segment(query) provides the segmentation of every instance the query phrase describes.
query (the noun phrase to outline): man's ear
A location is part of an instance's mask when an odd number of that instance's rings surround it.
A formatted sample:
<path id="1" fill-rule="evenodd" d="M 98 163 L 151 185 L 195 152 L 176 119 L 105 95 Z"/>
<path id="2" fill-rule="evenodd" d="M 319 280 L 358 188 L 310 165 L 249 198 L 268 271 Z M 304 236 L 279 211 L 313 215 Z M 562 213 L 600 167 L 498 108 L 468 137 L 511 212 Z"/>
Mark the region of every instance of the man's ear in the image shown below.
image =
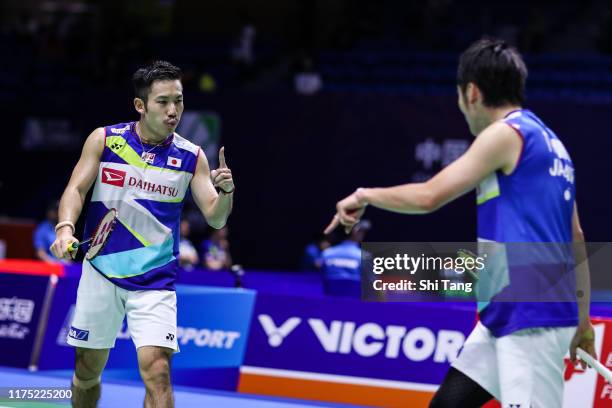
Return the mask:
<path id="1" fill-rule="evenodd" d="M 138 98 L 134 98 L 134 106 L 137 112 L 141 114 L 141 115 L 145 113 L 146 112 L 146 108 L 145 103 L 142 99 Z"/>
<path id="2" fill-rule="evenodd" d="M 483 98 L 482 99 L 482 94 L 479 88 L 475 83 L 471 82 L 470 81 L 467 85 L 465 95 L 466 93 L 466 97 L 470 104 L 474 104 L 478 102 L 478 101 L 482 102 Z"/>

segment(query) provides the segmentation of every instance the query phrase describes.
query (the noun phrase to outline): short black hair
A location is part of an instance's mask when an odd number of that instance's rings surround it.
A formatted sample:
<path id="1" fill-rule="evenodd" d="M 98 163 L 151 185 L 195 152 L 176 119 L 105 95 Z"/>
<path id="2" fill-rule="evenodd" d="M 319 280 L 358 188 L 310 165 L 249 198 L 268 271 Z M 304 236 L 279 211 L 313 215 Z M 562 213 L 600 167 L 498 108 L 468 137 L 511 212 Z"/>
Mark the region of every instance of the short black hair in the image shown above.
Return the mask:
<path id="1" fill-rule="evenodd" d="M 497 107 L 509 104 L 523 105 L 525 85 L 528 72 L 525 64 L 517 49 L 500 39 L 484 38 L 475 42 L 460 56 L 457 74 L 457 83 L 463 93 L 470 82 L 477 85 L 483 95 L 483 105 L 491 107 Z"/>
<path id="2" fill-rule="evenodd" d="M 177 67 L 166 61 L 154 61 L 152 64 L 145 67 L 140 68 L 134 73 L 133 78 L 134 89 L 136 97 L 142 99 L 146 104 L 150 88 L 153 82 L 157 80 L 181 80 L 182 73 L 180 68 Z"/>

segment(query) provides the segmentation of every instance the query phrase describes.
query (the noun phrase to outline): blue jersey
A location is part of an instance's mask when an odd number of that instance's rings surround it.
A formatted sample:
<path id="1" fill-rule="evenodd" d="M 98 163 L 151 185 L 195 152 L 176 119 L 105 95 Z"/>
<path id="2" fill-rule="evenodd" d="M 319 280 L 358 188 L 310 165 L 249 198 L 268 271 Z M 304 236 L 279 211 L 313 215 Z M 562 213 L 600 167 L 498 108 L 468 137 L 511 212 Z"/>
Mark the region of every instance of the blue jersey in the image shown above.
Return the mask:
<path id="1" fill-rule="evenodd" d="M 517 164 L 513 172 L 507 175 L 500 171 L 496 171 L 480 183 L 477 192 L 478 216 L 478 237 L 481 242 L 491 241 L 501 243 L 556 243 L 551 245 L 568 248 L 572 240 L 572 219 L 575 195 L 574 167 L 568 152 L 552 130 L 547 127 L 535 114 L 528 110 L 522 109 L 510 113 L 502 120 L 513 128 L 522 139 L 523 147 Z M 575 302 L 492 302 L 480 306 L 479 319 L 497 337 L 509 334 L 520 329 L 539 327 L 564 327 L 578 325 L 577 306 Z M 512 270 L 512 262 L 523 254 L 504 254 L 507 269 Z M 519 246 L 506 245 L 509 252 Z M 572 260 L 566 259 L 568 266 Z"/>
<path id="2" fill-rule="evenodd" d="M 360 282 L 361 249 L 358 243 L 350 240 L 346 240 L 341 243 L 324 250 L 322 254 L 322 264 L 323 274 L 325 279 L 337 279 L 350 280 Z"/>
<path id="3" fill-rule="evenodd" d="M 49 221 L 44 221 L 39 224 L 35 230 L 33 237 L 34 249 L 36 250 L 43 249 L 51 258 L 56 258 L 51 251 L 50 247 L 53 243 L 55 241 L 56 235 L 54 227 Z"/>
<path id="4" fill-rule="evenodd" d="M 105 144 L 86 221 L 85 236 L 91 236 L 100 220 L 111 207 L 118 210 L 118 220 L 110 237 L 98 256 L 91 261 L 92 266 L 108 279 L 118 286 L 130 290 L 157 289 L 173 290 L 178 263 L 179 233 L 180 216 L 185 196 L 194 173 L 200 148 L 176 134 L 170 135 L 160 146 L 142 145 L 134 129 L 135 122 L 105 127 Z"/>

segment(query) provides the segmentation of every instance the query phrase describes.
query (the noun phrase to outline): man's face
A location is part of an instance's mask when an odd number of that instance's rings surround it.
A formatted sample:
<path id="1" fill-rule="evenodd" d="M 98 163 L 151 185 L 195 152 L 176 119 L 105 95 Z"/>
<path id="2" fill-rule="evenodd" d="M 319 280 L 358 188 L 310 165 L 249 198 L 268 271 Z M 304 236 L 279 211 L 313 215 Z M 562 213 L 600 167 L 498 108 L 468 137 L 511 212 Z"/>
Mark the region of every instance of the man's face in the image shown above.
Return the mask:
<path id="1" fill-rule="evenodd" d="M 159 135 L 167 135 L 174 132 L 179 122 L 184 109 L 183 102 L 182 85 L 179 80 L 161 80 L 152 82 L 143 118 L 146 126 L 153 132 Z"/>

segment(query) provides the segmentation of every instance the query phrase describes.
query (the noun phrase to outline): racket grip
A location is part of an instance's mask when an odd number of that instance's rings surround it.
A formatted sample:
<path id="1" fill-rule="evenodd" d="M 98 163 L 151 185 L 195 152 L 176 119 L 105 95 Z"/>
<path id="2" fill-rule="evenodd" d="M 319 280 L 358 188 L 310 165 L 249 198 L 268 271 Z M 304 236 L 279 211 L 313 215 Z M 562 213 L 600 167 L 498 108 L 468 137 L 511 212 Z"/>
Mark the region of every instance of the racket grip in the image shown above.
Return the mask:
<path id="1" fill-rule="evenodd" d="M 79 243 L 75 241 L 71 244 L 70 244 L 68 248 L 68 252 L 73 252 L 77 250 L 79 246 Z"/>
<path id="2" fill-rule="evenodd" d="M 590 367 L 596 370 L 601 376 L 605 378 L 608 383 L 612 384 L 612 372 L 605 366 L 599 361 L 594 358 L 589 354 L 581 348 L 577 348 L 576 352 L 580 359 L 587 363 Z"/>

